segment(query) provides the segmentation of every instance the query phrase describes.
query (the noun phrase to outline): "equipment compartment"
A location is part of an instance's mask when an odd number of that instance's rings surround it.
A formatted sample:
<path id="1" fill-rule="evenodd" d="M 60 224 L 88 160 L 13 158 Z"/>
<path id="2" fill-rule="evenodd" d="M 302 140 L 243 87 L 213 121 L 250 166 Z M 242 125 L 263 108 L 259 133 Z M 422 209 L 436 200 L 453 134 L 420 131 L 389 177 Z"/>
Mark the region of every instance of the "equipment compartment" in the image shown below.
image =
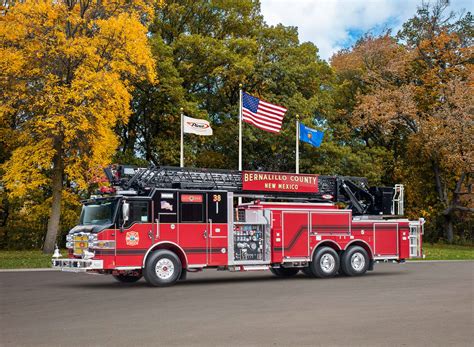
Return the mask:
<path id="1" fill-rule="evenodd" d="M 254 225 L 250 224 L 248 225 L 236 225 L 234 228 L 234 261 L 264 260 L 265 248 L 265 244 L 264 225 Z"/>

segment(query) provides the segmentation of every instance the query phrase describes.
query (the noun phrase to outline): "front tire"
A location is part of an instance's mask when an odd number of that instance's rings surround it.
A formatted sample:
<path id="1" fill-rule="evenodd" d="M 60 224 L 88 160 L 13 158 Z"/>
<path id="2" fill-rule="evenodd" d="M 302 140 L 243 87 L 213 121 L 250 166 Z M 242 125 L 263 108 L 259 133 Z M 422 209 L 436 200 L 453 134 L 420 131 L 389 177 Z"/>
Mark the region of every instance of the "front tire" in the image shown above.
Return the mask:
<path id="1" fill-rule="evenodd" d="M 339 269 L 340 261 L 338 253 L 333 249 L 329 247 L 322 247 L 317 249 L 313 257 L 313 260 L 309 266 L 309 268 L 315 277 L 324 278 L 334 277 Z"/>
<path id="2" fill-rule="evenodd" d="M 113 276 L 118 282 L 125 283 L 134 283 L 140 280 L 142 276 L 122 275 L 113 275 Z"/>
<path id="3" fill-rule="evenodd" d="M 168 250 L 162 249 L 152 253 L 147 259 L 144 271 L 145 280 L 151 285 L 161 287 L 173 285 L 180 278 L 182 270 L 182 265 L 178 255 Z"/>
<path id="4" fill-rule="evenodd" d="M 299 271 L 299 269 L 297 268 L 285 268 L 281 267 L 279 268 L 275 268 L 271 267 L 270 270 L 274 275 L 278 277 L 282 277 L 286 278 L 295 276 Z"/>
<path id="5" fill-rule="evenodd" d="M 348 276 L 358 276 L 362 275 L 366 273 L 368 269 L 370 264 L 370 260 L 368 255 L 365 249 L 359 246 L 353 246 L 346 250 L 343 254 L 341 264 L 341 269 L 342 273 Z"/>

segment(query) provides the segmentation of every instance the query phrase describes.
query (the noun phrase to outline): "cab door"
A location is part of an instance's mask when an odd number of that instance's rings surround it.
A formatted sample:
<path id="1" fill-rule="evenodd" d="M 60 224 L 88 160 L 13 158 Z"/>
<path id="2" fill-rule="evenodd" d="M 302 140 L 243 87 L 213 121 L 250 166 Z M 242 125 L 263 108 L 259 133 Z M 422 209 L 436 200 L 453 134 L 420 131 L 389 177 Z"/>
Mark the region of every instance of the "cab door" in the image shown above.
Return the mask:
<path id="1" fill-rule="evenodd" d="M 177 201 L 178 199 L 178 193 L 175 191 L 157 191 L 154 196 L 155 214 L 154 224 L 153 244 L 163 241 L 169 241 L 174 243 L 178 243 L 179 228 L 178 217 L 178 213 L 179 206 Z"/>
<path id="2" fill-rule="evenodd" d="M 151 238 L 153 231 L 151 199 L 135 199 L 131 198 L 126 200 L 129 205 L 129 216 L 128 221 L 124 222 L 122 217 L 119 218 L 119 227 L 115 233 L 116 246 L 115 255 L 115 265 L 119 267 L 141 266 L 144 255 L 151 244 Z"/>
<path id="3" fill-rule="evenodd" d="M 214 266 L 227 265 L 228 261 L 228 253 L 227 255 L 228 247 L 228 207 L 227 192 L 212 192 L 207 194 L 207 218 L 209 234 L 208 247 L 208 252 L 209 256 L 208 260 L 208 264 Z"/>
<path id="4" fill-rule="evenodd" d="M 209 264 L 208 249 L 209 233 L 207 219 L 207 209 L 206 211 L 207 199 L 206 194 L 201 192 L 178 192 L 179 200 L 179 230 L 178 243 L 184 250 L 187 256 L 189 265 L 205 265 Z"/>

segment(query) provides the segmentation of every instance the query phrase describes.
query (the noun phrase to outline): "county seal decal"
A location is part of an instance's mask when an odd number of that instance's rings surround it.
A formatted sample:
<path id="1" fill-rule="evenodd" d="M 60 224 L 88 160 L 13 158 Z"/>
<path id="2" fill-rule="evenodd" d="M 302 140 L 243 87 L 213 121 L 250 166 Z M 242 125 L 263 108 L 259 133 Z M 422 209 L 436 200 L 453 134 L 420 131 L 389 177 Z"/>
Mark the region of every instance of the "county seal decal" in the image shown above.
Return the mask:
<path id="1" fill-rule="evenodd" d="M 130 231 L 126 233 L 126 245 L 130 246 L 134 246 L 138 245 L 139 241 L 139 236 L 138 232 L 134 231 Z"/>

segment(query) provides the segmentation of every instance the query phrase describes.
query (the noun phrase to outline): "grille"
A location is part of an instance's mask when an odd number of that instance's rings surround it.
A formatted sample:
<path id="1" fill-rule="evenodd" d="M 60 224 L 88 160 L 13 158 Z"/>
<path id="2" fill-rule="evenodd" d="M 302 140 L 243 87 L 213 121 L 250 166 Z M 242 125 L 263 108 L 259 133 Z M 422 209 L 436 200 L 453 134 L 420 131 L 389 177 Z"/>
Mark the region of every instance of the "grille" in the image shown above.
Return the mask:
<path id="1" fill-rule="evenodd" d="M 73 254 L 76 256 L 82 256 L 84 251 L 88 249 L 89 245 L 89 234 L 83 233 L 81 234 L 75 234 L 73 237 Z"/>

